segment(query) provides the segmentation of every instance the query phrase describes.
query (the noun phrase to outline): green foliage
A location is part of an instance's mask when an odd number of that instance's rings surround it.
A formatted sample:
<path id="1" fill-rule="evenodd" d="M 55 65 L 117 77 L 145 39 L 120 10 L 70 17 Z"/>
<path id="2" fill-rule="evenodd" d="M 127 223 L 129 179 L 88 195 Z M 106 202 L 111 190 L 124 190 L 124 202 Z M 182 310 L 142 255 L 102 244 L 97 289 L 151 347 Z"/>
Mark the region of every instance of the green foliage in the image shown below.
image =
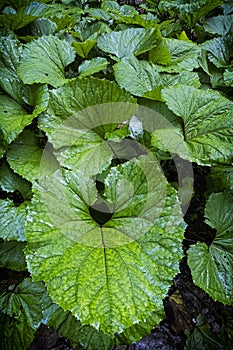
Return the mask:
<path id="1" fill-rule="evenodd" d="M 213 234 L 212 241 L 204 239 L 190 246 L 187 253 L 193 281 L 214 299 L 228 305 L 233 305 L 232 198 L 233 183 L 232 168 L 232 91 L 233 87 L 232 48 L 232 7 L 220 0 L 178 1 L 149 1 L 141 7 L 144 13 L 129 5 L 120 5 L 115 1 L 16 1 L 1 2 L 0 30 L 0 268 L 19 272 L 21 278 L 3 280 L 0 285 L 0 348 L 4 350 L 27 350 L 41 322 L 53 327 L 62 335 L 69 338 L 73 346 L 90 350 L 108 350 L 115 345 L 132 343 L 149 333 L 164 317 L 163 303 L 183 256 L 182 243 L 186 226 L 183 216 L 192 195 L 192 163 L 209 167 L 207 182 L 205 218 Z M 224 325 L 220 335 L 211 338 L 211 331 L 205 321 L 199 317 L 194 333 L 188 337 L 186 348 L 221 348 L 221 340 L 232 332 Z M 177 165 L 178 180 L 167 178 L 160 167 L 167 161 L 181 159 L 183 165 Z M 33 279 L 27 277 L 29 272 Z"/>
<path id="2" fill-rule="evenodd" d="M 217 193 L 211 195 L 207 201 L 205 213 L 206 223 L 216 230 L 216 235 L 209 247 L 206 243 L 198 243 L 190 248 L 188 253 L 189 265 L 191 269 L 194 282 L 209 293 L 215 300 L 218 300 L 226 304 L 233 305 L 233 292 L 232 288 L 233 284 L 233 278 L 232 273 L 233 265 L 232 228 L 232 224 L 233 200 L 232 195 L 223 193 Z"/>

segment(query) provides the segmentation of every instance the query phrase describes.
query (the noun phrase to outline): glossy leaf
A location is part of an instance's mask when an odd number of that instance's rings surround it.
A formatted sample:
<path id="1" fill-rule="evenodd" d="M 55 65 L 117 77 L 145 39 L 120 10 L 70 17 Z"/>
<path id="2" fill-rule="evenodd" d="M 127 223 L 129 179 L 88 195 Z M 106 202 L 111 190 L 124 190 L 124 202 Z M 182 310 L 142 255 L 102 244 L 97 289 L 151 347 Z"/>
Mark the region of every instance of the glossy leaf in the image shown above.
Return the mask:
<path id="1" fill-rule="evenodd" d="M 158 65 L 157 69 L 162 72 L 179 72 L 183 70 L 190 71 L 194 71 L 192 70 L 199 67 L 198 57 L 199 57 L 201 50 L 196 44 L 184 40 L 172 39 L 169 38 L 164 40 L 170 53 L 170 59 L 171 57 L 170 63 L 168 60 L 168 64 Z M 155 62 L 157 58 L 157 53 L 153 50 L 149 59 L 153 62 Z"/>
<path id="2" fill-rule="evenodd" d="M 233 30 L 233 14 L 229 15 L 221 15 L 214 17 L 208 18 L 205 20 L 203 25 L 206 31 L 212 34 L 218 34 L 224 36 L 230 34 Z"/>
<path id="3" fill-rule="evenodd" d="M 84 42 L 88 40 L 96 41 L 100 34 L 105 32 L 110 33 L 111 31 L 110 27 L 105 23 L 101 21 L 95 22 L 91 24 L 88 20 L 83 20 L 78 23 L 75 28 L 75 32 L 71 32 L 74 37 L 78 37 L 81 41 L 82 42 Z"/>
<path id="4" fill-rule="evenodd" d="M 25 130 L 9 147 L 7 154 L 7 159 L 12 169 L 17 173 L 29 181 L 33 181 L 38 178 L 40 174 L 41 160 L 43 152 L 43 148 L 40 145 L 40 140 L 44 143 L 43 136 L 42 138 L 28 130 Z M 43 163 L 43 171 L 50 172 L 57 168 L 57 162 L 48 148 L 44 152 L 47 152 L 45 157 L 47 161 Z"/>
<path id="5" fill-rule="evenodd" d="M 0 238 L 1 238 L 8 241 L 9 240 L 13 240 L 24 241 L 25 239 L 25 230 L 26 210 L 26 204 L 21 204 L 20 206 L 16 207 L 12 201 L 8 200 L 0 200 Z"/>
<path id="6" fill-rule="evenodd" d="M 73 42 L 73 45 L 75 50 L 79 56 L 83 58 L 87 58 L 89 53 L 94 46 L 96 45 L 96 42 L 97 41 L 88 39 L 84 42 Z"/>
<path id="7" fill-rule="evenodd" d="M 184 86 L 173 87 L 163 90 L 162 95 L 165 100 L 168 107 L 173 113 L 182 119 L 183 127 L 182 138 L 180 134 L 180 144 L 184 143 L 189 155 L 177 152 L 182 157 L 187 158 L 200 164 L 209 164 L 230 162 L 232 154 L 232 110 L 233 104 L 230 100 L 216 92 L 208 90 L 199 90 L 193 87 Z M 159 130 L 154 133 L 155 138 L 158 137 L 162 143 L 162 136 Z M 172 144 L 171 142 L 169 150 L 175 153 L 172 149 Z"/>
<path id="8" fill-rule="evenodd" d="M 203 44 L 203 48 L 207 51 L 207 55 L 210 61 L 218 68 L 227 67 L 230 65 L 230 58 L 232 57 L 233 53 L 232 44 L 233 46 L 233 41 L 232 37 L 228 36 L 224 37 L 218 37 L 206 42 Z"/>
<path id="9" fill-rule="evenodd" d="M 156 45 L 157 40 L 156 36 L 156 32 L 154 29 L 134 28 L 130 28 L 119 32 L 113 32 L 109 34 L 103 34 L 98 38 L 97 46 L 102 50 L 106 52 L 114 55 L 118 58 L 129 57 L 133 55 L 137 56 L 138 55 L 150 50 Z"/>
<path id="10" fill-rule="evenodd" d="M 137 107 L 133 98 L 113 82 L 92 78 L 75 79 L 63 87 L 50 92 L 50 102 L 48 112 L 44 115 L 40 117 L 40 127 L 45 131 L 48 136 L 49 141 L 53 144 L 57 158 L 62 165 L 72 168 L 78 162 L 81 169 L 88 174 L 96 174 L 105 168 L 109 164 L 114 155 L 109 144 L 105 140 L 105 134 L 114 130 L 123 121 L 132 116 Z"/>
<path id="11" fill-rule="evenodd" d="M 11 13 L 9 14 L 1 14 L 0 16 L 0 20 L 2 24 L 12 30 L 17 30 L 25 27 L 39 17 L 36 16 L 23 14 L 24 13 L 17 13 L 13 14 Z"/>
<path id="12" fill-rule="evenodd" d="M 47 83 L 55 87 L 61 86 L 66 82 L 64 70 L 66 66 L 74 61 L 75 57 L 75 51 L 68 42 L 61 40 L 54 36 L 43 36 L 38 39 L 33 41 L 25 46 L 22 57 L 20 65 L 18 69 L 18 74 L 25 84 L 42 83 Z"/>
<path id="13" fill-rule="evenodd" d="M 156 65 L 151 64 L 147 61 L 137 60 L 135 57 L 122 59 L 119 63 L 115 64 L 114 68 L 115 74 L 116 79 L 119 85 L 124 88 L 128 91 L 137 96 L 143 96 L 153 99 L 158 100 L 162 99 L 161 95 L 161 91 L 164 87 L 171 86 L 184 83 L 182 84 L 192 85 L 196 87 L 200 86 L 199 78 L 197 73 L 186 71 L 182 71 L 176 74 L 159 73 Z"/>
<path id="14" fill-rule="evenodd" d="M 7 77 L 8 79 L 12 78 L 18 80 L 19 79 L 17 75 L 16 69 L 19 64 L 20 57 L 22 53 L 22 46 L 21 46 L 19 41 L 14 39 L 9 40 L 5 40 L 3 37 L 0 42 L 0 58 L 1 56 L 0 65 L 0 75 L 3 77 Z"/>
<path id="15" fill-rule="evenodd" d="M 5 140 L 9 143 L 15 139 L 25 126 L 30 124 L 34 118 L 31 114 L 28 114 L 26 110 L 22 106 L 6 95 L 0 95 L 0 128 L 4 135 Z"/>
<path id="16" fill-rule="evenodd" d="M 107 68 L 108 63 L 107 59 L 101 57 L 97 57 L 90 60 L 86 60 L 78 67 L 79 77 L 85 77 L 96 73 Z"/>
<path id="17" fill-rule="evenodd" d="M 226 304 L 233 305 L 233 279 L 232 275 L 233 261 L 233 241 L 232 237 L 233 215 L 233 199 L 232 195 L 224 193 L 219 193 L 210 195 L 205 211 L 206 223 L 216 230 L 216 235 L 209 247 L 206 243 L 198 243 L 192 246 L 191 247 L 188 252 L 188 263 L 191 270 L 194 283 L 207 292 L 215 300 L 217 300 Z"/>
<path id="18" fill-rule="evenodd" d="M 178 268 L 178 262 L 182 254 L 180 243 L 184 227 L 175 191 L 166 186 L 166 182 L 159 170 L 152 161 L 148 163 L 143 157 L 140 161 L 130 161 L 112 170 L 106 179 L 105 202 L 96 202 L 97 194 L 94 184 L 77 171 L 59 173 L 42 181 L 33 198 L 32 211 L 28 215 L 27 238 L 27 261 L 29 269 L 35 278 L 44 280 L 54 301 L 80 319 L 83 324 L 91 324 L 111 335 L 149 316 L 151 310 L 155 310 L 159 322 L 163 308 L 162 300 L 166 293 L 171 280 Z M 104 214 L 105 223 L 96 222 L 90 214 L 90 207 Z M 157 182 L 153 181 L 156 172 Z"/>

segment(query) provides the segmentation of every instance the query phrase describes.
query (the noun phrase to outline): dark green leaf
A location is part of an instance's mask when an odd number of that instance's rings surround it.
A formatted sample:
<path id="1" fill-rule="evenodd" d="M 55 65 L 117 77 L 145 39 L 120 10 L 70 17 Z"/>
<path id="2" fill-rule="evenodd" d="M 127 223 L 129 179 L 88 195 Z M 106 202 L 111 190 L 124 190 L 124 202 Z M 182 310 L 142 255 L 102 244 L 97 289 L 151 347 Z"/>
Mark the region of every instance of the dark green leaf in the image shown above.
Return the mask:
<path id="1" fill-rule="evenodd" d="M 30 197 L 31 188 L 31 184 L 13 171 L 6 162 L 2 161 L 0 167 L 0 186 L 3 191 L 10 192 L 19 191 L 22 195 L 24 199 L 29 199 Z"/>
<path id="2" fill-rule="evenodd" d="M 210 246 L 204 243 L 198 243 L 192 246 L 191 247 L 188 252 L 188 263 L 191 269 L 193 279 L 195 284 L 206 291 L 215 300 L 221 301 L 225 304 L 233 305 L 233 278 L 232 274 L 233 264 L 233 240 L 232 236 L 233 218 L 233 196 L 226 193 L 217 193 L 210 196 L 205 209 L 206 223 L 216 230 L 216 234 L 214 239 Z"/>
<path id="3" fill-rule="evenodd" d="M 0 332 L 2 332 L 0 339 L 1 349 L 12 350 L 25 350 L 30 344 L 41 322 L 42 316 L 40 301 L 41 296 L 44 292 L 44 286 L 40 283 L 32 282 L 29 277 L 18 284 L 13 283 L 4 291 L 0 293 L 0 301 L 1 321 L 2 323 Z M 3 316 L 4 318 L 4 324 L 3 321 Z"/>
<path id="4" fill-rule="evenodd" d="M 8 241 L 0 241 L 0 266 L 1 268 L 5 268 L 17 271 L 25 271 L 26 269 L 26 263 L 24 254 L 23 250 L 25 247 L 26 243 L 22 242 L 12 241 L 6 242 Z"/>

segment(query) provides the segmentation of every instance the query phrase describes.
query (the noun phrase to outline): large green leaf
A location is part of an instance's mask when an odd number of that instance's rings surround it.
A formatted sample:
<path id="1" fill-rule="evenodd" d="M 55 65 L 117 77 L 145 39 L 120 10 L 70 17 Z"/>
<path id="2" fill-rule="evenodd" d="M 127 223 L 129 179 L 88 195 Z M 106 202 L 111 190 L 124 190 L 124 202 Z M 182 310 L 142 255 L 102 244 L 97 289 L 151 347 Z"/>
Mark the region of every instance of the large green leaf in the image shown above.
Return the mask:
<path id="1" fill-rule="evenodd" d="M 0 341 L 1 349 L 6 350 L 24 350 L 29 347 L 40 324 L 42 317 L 42 312 L 40 302 L 41 297 L 44 292 L 44 288 L 41 283 L 33 282 L 28 278 L 17 284 L 13 283 L 5 290 L 0 292 L 0 310 L 1 326 L 0 335 L 1 333 Z"/>
<path id="2" fill-rule="evenodd" d="M 44 142 L 43 136 L 35 134 L 29 130 L 25 130 L 9 147 L 7 154 L 7 159 L 12 169 L 17 173 L 29 181 L 33 181 L 39 178 L 40 173 L 41 159 L 44 151 L 46 155 L 43 157 L 47 160 L 43 164 L 43 171 L 50 172 L 57 168 L 57 162 L 51 152 L 49 148 L 43 151 L 43 147 L 41 147 L 40 142 Z"/>
<path id="3" fill-rule="evenodd" d="M 78 78 L 71 81 L 61 88 L 52 90 L 50 92 L 50 100 L 47 113 L 39 117 L 39 125 L 41 129 L 45 131 L 49 138 L 54 133 L 57 127 L 70 118 L 71 122 L 76 120 L 83 124 L 83 127 L 92 129 L 102 125 L 103 130 L 109 131 L 114 130 L 117 125 L 128 118 L 135 110 L 135 101 L 129 93 L 119 87 L 115 82 L 91 77 L 92 78 Z M 105 124 L 112 124 L 116 126 L 109 128 L 108 126 L 104 127 Z M 127 106 L 124 108 L 124 104 Z"/>
<path id="4" fill-rule="evenodd" d="M 19 66 L 17 71 L 20 77 L 25 84 L 42 83 L 47 83 L 55 87 L 61 86 L 66 82 L 64 70 L 66 66 L 74 61 L 75 57 L 75 51 L 69 43 L 61 40 L 54 36 L 43 36 L 38 39 L 33 41 L 26 45 L 23 51 L 21 62 Z"/>
<path id="5" fill-rule="evenodd" d="M 20 62 L 20 58 L 22 54 L 22 46 L 19 42 L 14 39 L 9 39 L 2 38 L 0 42 L 0 55 L 1 59 L 0 64 L 0 87 L 16 102 L 22 106 L 31 109 L 36 106 L 35 110 L 33 111 L 33 115 L 36 116 L 43 111 L 46 106 L 48 99 L 46 96 L 46 87 L 44 86 L 34 85 L 33 87 L 25 86 L 19 78 L 17 74 L 17 69 Z"/>
<path id="6" fill-rule="evenodd" d="M 194 282 L 196 284 L 210 294 L 212 298 L 226 304 L 233 305 L 233 277 L 232 273 L 233 265 L 233 240 L 232 236 L 233 218 L 233 196 L 226 193 L 217 193 L 210 196 L 206 206 L 205 213 L 206 221 L 216 232 L 215 237 L 210 245 L 203 243 L 198 243 L 195 245 L 191 246 L 188 252 L 188 261 Z"/>
<path id="7" fill-rule="evenodd" d="M 65 309 L 69 310 L 85 324 L 91 324 L 108 334 L 112 335 L 148 317 L 154 309 L 159 323 L 163 308 L 162 301 L 174 275 L 178 270 L 179 259 L 182 255 L 181 243 L 184 226 L 175 191 L 169 186 L 154 161 L 149 161 L 143 156 L 140 160 L 133 160 L 111 170 L 105 181 L 105 200 L 98 197 L 95 185 L 90 178 L 86 178 L 78 171 L 63 171 L 41 180 L 40 186 L 35 192 L 31 210 L 28 217 L 27 234 L 27 264 L 34 278 L 45 281 L 52 299 Z M 102 218 L 93 219 L 95 212 L 102 214 Z"/>
<path id="8" fill-rule="evenodd" d="M 135 7 L 127 5 L 120 6 L 116 1 L 109 1 L 105 0 L 101 5 L 101 9 L 102 9 L 108 13 L 112 18 L 117 19 L 121 19 L 125 16 L 129 16 L 129 17 L 133 16 L 138 13 Z"/>
<path id="9" fill-rule="evenodd" d="M 88 39 L 86 41 L 82 42 L 73 42 L 73 45 L 75 50 L 79 56 L 83 58 L 87 58 L 89 53 L 91 50 L 96 44 L 96 40 L 92 40 Z"/>
<path id="10" fill-rule="evenodd" d="M 120 86 L 124 88 L 128 91 L 137 96 L 143 96 L 153 99 L 158 100 L 162 99 L 161 95 L 161 91 L 164 87 L 171 86 L 179 84 L 183 84 L 192 85 L 196 87 L 200 86 L 199 78 L 197 73 L 186 71 L 182 71 L 176 74 L 159 73 L 156 65 L 150 64 L 149 62 L 141 60 L 137 60 L 134 56 L 130 58 L 123 58 L 121 61 L 114 65 L 115 76 L 117 81 Z"/>
<path id="11" fill-rule="evenodd" d="M 156 46 L 157 41 L 156 30 L 152 29 L 138 28 L 131 28 L 117 32 L 113 32 L 109 34 L 102 34 L 99 38 L 97 42 L 97 46 L 102 50 L 106 52 L 114 55 L 118 58 L 128 57 L 134 55 L 136 56 L 149 50 Z"/>
<path id="12" fill-rule="evenodd" d="M 162 95 L 165 100 L 168 107 L 174 114 L 181 118 L 181 126 L 184 131 L 177 133 L 174 128 L 169 130 L 177 141 L 177 148 L 179 143 L 183 146 L 174 150 L 172 141 L 166 139 L 167 129 L 156 129 L 153 134 L 155 145 L 158 140 L 165 145 L 168 150 L 173 153 L 177 153 L 182 157 L 189 159 L 200 164 L 210 165 L 216 162 L 218 163 L 231 162 L 232 152 L 232 110 L 233 104 L 230 100 L 216 92 L 209 90 L 200 90 L 190 86 L 182 86 L 167 88 L 162 91 Z M 187 151 L 183 153 L 184 145 Z"/>
<path id="13" fill-rule="evenodd" d="M 80 169 L 89 174 L 96 174 L 109 164 L 114 155 L 110 145 L 105 140 L 105 134 L 112 131 L 122 122 L 132 116 L 137 107 L 133 98 L 115 83 L 110 81 L 93 78 L 79 78 L 70 82 L 63 87 L 50 91 L 50 101 L 48 111 L 45 115 L 40 116 L 40 127 L 45 131 L 48 136 L 48 140 L 53 144 L 57 158 L 62 165 L 72 168 L 78 161 Z"/>
<path id="14" fill-rule="evenodd" d="M 17 271 L 25 271 L 26 269 L 26 263 L 24 254 L 23 249 L 24 249 L 26 244 L 25 242 L 11 241 L 0 241 L 0 266 L 1 268 L 5 268 Z"/>
<path id="15" fill-rule="evenodd" d="M 15 10 L 15 2 L 14 2 L 12 7 L 7 7 L 3 10 L 3 14 L 1 16 L 0 14 L 1 23 L 12 30 L 17 30 L 22 28 L 26 26 L 35 20 L 42 15 L 42 14 L 45 9 L 45 5 L 38 2 L 31 2 L 28 6 L 20 6 L 18 3 L 19 7 L 18 11 Z M 27 5 L 27 3 L 24 3 L 24 5 Z"/>

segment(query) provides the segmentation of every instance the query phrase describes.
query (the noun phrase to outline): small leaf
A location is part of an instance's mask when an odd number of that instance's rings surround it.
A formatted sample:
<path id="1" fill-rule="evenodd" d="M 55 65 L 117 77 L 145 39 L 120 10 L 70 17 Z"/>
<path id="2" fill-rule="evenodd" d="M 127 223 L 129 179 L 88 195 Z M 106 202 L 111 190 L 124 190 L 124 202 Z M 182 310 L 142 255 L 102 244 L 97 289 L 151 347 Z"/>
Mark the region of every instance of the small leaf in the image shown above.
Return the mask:
<path id="1" fill-rule="evenodd" d="M 113 32 L 109 34 L 102 34 L 99 38 L 97 44 L 98 47 L 105 52 L 113 54 L 119 58 L 128 57 L 134 55 L 138 55 L 147 51 L 153 48 L 157 44 L 156 30 L 152 29 L 136 28 L 131 28 L 118 32 Z"/>
<path id="2" fill-rule="evenodd" d="M 96 44 L 96 40 L 92 40 L 88 39 L 86 41 L 82 42 L 73 42 L 73 46 L 78 55 L 83 58 L 87 58 L 89 53 L 91 50 Z"/>
<path id="3" fill-rule="evenodd" d="M 26 212 L 27 204 L 24 203 L 17 207 L 16 207 L 12 201 L 8 200 L 0 200 L 0 238 L 1 238 L 8 241 L 13 240 L 21 241 L 25 241 L 25 230 Z"/>
<path id="4" fill-rule="evenodd" d="M 168 65 L 171 63 L 172 57 L 167 44 L 166 40 L 162 39 L 158 45 L 149 52 L 149 56 L 150 62 L 157 64 L 164 65 Z"/>
<path id="5" fill-rule="evenodd" d="M 223 338 L 217 334 L 211 331 L 210 327 L 207 322 L 201 314 L 197 318 L 197 323 L 195 327 L 194 332 L 190 335 L 189 335 L 185 345 L 185 350 L 195 350 L 199 349 L 212 350 L 228 350 L 229 348 L 225 346 L 226 340 L 225 336 L 224 338 Z"/>
<path id="6" fill-rule="evenodd" d="M 75 57 L 75 51 L 68 42 L 61 40 L 54 36 L 43 36 L 38 39 L 33 41 L 25 46 L 22 57 L 21 62 L 17 70 L 19 75 L 25 84 L 43 83 L 47 83 L 55 87 L 63 85 L 67 80 L 65 79 L 64 70 L 66 66 L 74 61 Z"/>
<path id="7" fill-rule="evenodd" d="M 79 77 L 84 77 L 98 73 L 98 72 L 107 68 L 108 63 L 107 59 L 101 57 L 97 57 L 90 60 L 86 60 L 78 67 Z"/>
<path id="8" fill-rule="evenodd" d="M 25 247 L 26 243 L 22 242 L 12 241 L 6 242 L 8 241 L 0 241 L 0 266 L 1 268 L 5 268 L 17 271 L 25 271 L 26 269 L 26 263 L 24 254 L 23 250 Z"/>
<path id="9" fill-rule="evenodd" d="M 171 61 L 169 64 L 161 66 L 161 62 L 157 69 L 162 72 L 179 72 L 183 70 L 190 71 L 194 69 L 199 67 L 198 57 L 199 57 L 201 50 L 196 44 L 185 41 L 182 41 L 177 39 L 173 39 L 167 38 L 169 39 L 164 39 L 170 53 L 171 57 Z M 154 57 L 149 57 L 152 61 L 156 60 L 156 56 Z"/>
<path id="10" fill-rule="evenodd" d="M 233 263 L 233 241 L 232 237 L 233 217 L 233 196 L 226 193 L 217 193 L 211 195 L 208 200 L 205 211 L 206 223 L 217 231 L 214 239 L 210 246 L 204 243 L 198 243 L 191 246 L 188 252 L 188 263 L 191 269 L 193 279 L 195 284 L 206 291 L 215 300 L 217 300 L 226 304 L 233 305 L 233 279 L 232 275 Z"/>
<path id="11" fill-rule="evenodd" d="M 224 81 L 227 86 L 231 86 L 232 88 L 233 84 L 233 69 L 226 69 L 224 73 Z"/>

